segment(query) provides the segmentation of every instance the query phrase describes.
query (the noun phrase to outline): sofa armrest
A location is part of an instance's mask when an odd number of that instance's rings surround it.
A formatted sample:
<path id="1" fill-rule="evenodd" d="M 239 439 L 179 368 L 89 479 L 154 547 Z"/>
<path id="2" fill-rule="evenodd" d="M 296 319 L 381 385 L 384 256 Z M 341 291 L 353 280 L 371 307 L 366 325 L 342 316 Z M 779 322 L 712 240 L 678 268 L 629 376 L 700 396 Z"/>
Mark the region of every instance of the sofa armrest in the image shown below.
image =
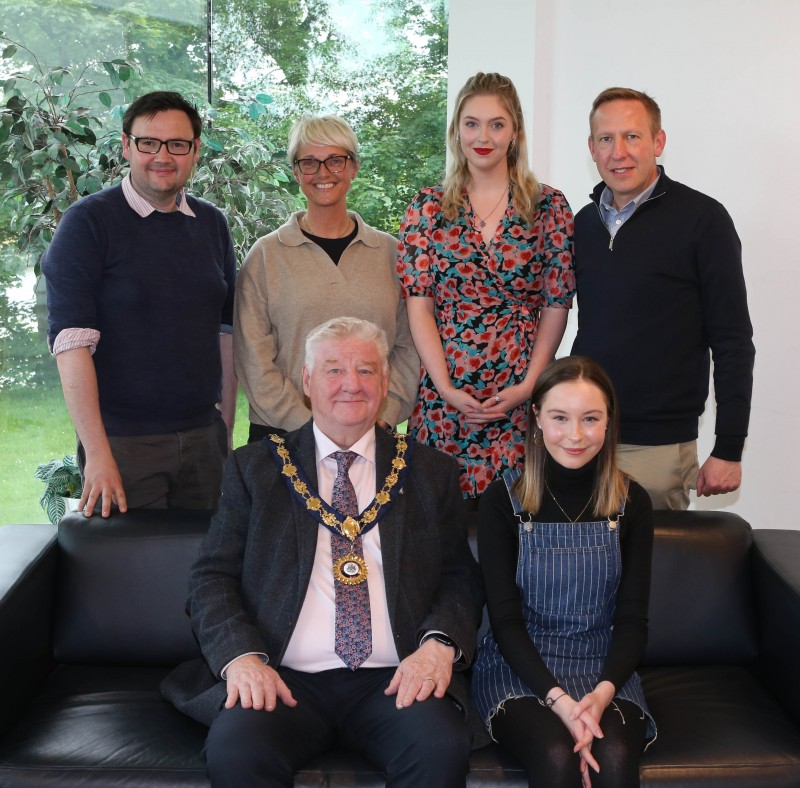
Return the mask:
<path id="1" fill-rule="evenodd" d="M 762 680 L 795 720 L 800 725 L 800 671 L 797 666 L 800 652 L 800 531 L 769 529 L 754 529 L 753 571 L 758 612 L 760 649 L 757 671 Z"/>
<path id="2" fill-rule="evenodd" d="M 0 528 L 0 658 L 0 736 L 7 731 L 30 700 L 50 670 L 52 661 L 52 637 L 53 599 L 56 565 L 56 528 L 48 525 L 7 525 Z"/>

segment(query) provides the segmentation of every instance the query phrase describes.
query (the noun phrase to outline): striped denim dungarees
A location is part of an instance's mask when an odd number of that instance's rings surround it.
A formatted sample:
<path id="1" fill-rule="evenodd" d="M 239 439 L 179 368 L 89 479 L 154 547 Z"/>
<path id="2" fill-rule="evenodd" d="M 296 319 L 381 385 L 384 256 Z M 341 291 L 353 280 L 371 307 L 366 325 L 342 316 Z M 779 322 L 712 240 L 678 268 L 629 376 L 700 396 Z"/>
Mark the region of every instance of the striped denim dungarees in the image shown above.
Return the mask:
<path id="1" fill-rule="evenodd" d="M 519 523 L 519 552 L 516 581 L 521 594 L 527 631 L 557 683 L 576 700 L 593 690 L 598 682 L 610 645 L 621 565 L 618 521 L 607 520 L 572 523 L 534 523 L 510 490 L 521 471 L 516 467 L 503 475 Z M 483 719 L 491 733 L 491 718 L 507 699 L 538 696 L 506 665 L 491 631 L 483 639 L 472 677 L 472 695 Z M 655 725 L 646 703 L 638 674 L 633 673 L 616 695 L 637 705 L 648 718 L 648 738 L 655 736 Z M 624 500 L 618 518 L 624 515 Z"/>

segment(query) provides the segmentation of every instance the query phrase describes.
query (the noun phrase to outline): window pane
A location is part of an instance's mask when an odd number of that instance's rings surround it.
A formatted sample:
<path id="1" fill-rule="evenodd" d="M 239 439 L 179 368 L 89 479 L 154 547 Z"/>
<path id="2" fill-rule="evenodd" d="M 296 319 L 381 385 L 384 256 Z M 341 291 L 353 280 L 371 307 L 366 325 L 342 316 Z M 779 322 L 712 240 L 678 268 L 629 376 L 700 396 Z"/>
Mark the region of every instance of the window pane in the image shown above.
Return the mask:
<path id="1" fill-rule="evenodd" d="M 361 168 L 347 202 L 374 226 L 395 234 L 403 211 L 418 189 L 439 181 L 443 175 L 446 99 L 447 3 L 440 0 L 215 0 L 213 27 L 214 54 L 213 97 L 219 118 L 271 143 L 273 161 L 284 161 L 289 127 L 302 112 L 336 112 L 354 127 L 361 146 Z M 156 89 L 172 89 L 201 101 L 207 94 L 207 0 L 166 3 L 162 0 L 0 0 L 0 27 L 8 37 L 21 43 L 50 67 L 64 67 L 60 88 L 66 93 L 81 75 L 106 87 L 110 78 L 103 62 L 121 58 L 141 66 L 142 76 L 131 79 L 135 95 Z M 64 405 L 56 365 L 46 350 L 43 287 L 35 294 L 34 257 L 21 256 L 15 250 L 20 218 L 34 215 L 22 200 L 0 206 L 0 491 L 0 523 L 47 521 L 37 502 L 44 485 L 32 477 L 37 465 L 73 452 L 76 438 Z M 270 195 L 277 209 L 258 224 L 259 233 L 272 230 L 293 207 L 292 200 Z M 0 84 L 12 70 L 31 68 L 32 57 L 21 48 L 10 58 L 0 59 Z M 248 423 L 245 399 L 240 396 L 235 446 L 245 443 Z M 95 93 L 88 100 L 100 116 L 108 105 Z M 104 124 L 118 136 L 119 116 Z M 250 108 L 249 117 L 242 119 L 240 104 Z M 124 103 L 120 90 L 113 97 L 113 104 Z M 279 186 L 297 191 L 293 180 Z"/>

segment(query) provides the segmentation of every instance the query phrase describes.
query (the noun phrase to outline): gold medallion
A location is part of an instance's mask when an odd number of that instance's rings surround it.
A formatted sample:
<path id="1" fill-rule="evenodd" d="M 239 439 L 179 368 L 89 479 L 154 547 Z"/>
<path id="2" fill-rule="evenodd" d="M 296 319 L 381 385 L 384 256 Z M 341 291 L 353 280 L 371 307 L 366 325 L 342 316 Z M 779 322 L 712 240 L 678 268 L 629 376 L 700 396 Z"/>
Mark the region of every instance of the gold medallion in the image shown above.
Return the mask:
<path id="1" fill-rule="evenodd" d="M 340 582 L 347 585 L 355 585 L 359 584 L 367 579 L 368 569 L 367 565 L 364 559 L 353 552 L 349 552 L 337 560 L 333 565 L 333 571 L 335 579 Z"/>
<path id="2" fill-rule="evenodd" d="M 345 518 L 342 524 L 341 529 L 342 534 L 352 542 L 353 542 L 360 532 L 361 528 L 358 522 L 353 517 L 349 516 Z"/>

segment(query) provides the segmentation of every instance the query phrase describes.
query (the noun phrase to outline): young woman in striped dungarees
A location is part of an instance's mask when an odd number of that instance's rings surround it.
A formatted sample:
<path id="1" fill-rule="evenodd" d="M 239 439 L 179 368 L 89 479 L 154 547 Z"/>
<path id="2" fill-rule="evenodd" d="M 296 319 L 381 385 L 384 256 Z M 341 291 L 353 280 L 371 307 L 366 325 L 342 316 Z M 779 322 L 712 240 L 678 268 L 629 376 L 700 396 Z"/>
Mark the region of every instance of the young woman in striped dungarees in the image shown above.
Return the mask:
<path id="1" fill-rule="evenodd" d="M 585 357 L 566 357 L 551 363 L 539 376 L 531 400 L 524 467 L 513 469 L 491 485 L 480 502 L 479 555 L 485 582 L 491 629 L 483 641 L 473 673 L 473 696 L 492 737 L 524 764 L 531 786 L 612 786 L 616 788 L 639 785 L 639 759 L 646 740 L 654 738 L 655 730 L 636 671 L 646 641 L 652 543 L 652 506 L 645 490 L 618 470 L 615 458 L 619 416 L 612 384 L 600 366 Z"/>

